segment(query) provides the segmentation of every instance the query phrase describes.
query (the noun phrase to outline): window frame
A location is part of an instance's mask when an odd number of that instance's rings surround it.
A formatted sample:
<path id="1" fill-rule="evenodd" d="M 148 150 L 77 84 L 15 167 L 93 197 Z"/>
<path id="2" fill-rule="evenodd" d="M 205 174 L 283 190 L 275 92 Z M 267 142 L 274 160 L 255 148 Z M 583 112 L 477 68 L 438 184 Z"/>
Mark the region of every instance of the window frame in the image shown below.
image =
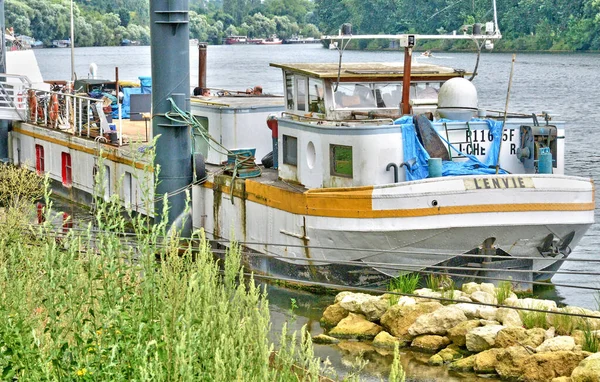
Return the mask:
<path id="1" fill-rule="evenodd" d="M 72 163 L 71 154 L 66 152 L 61 152 L 61 177 L 63 186 L 68 187 L 72 187 L 73 180 L 72 173 Z"/>
<path id="2" fill-rule="evenodd" d="M 42 175 L 45 171 L 45 163 L 44 150 L 44 146 L 39 144 L 35 144 L 36 160 L 36 172 L 38 175 Z"/>
<path id="3" fill-rule="evenodd" d="M 282 134 L 282 148 L 283 164 L 294 166 L 298 166 L 298 138 L 294 136 Z M 295 149 L 295 154 L 292 161 L 290 160 L 289 153 L 290 152 L 289 147 L 292 142 Z"/>
<path id="4" fill-rule="evenodd" d="M 353 179 L 353 153 L 352 146 L 343 145 L 337 144 L 330 144 L 330 175 L 333 176 L 346 178 Z M 350 174 L 338 171 L 339 169 L 338 162 L 340 162 L 340 159 L 336 159 L 336 148 L 350 149 Z"/>

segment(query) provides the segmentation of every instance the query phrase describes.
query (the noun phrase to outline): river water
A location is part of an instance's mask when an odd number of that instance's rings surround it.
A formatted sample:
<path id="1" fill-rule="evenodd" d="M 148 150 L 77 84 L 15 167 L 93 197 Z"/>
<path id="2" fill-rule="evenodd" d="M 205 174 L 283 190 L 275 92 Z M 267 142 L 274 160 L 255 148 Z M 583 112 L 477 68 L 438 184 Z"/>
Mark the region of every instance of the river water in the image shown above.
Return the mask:
<path id="1" fill-rule="evenodd" d="M 568 122 L 566 137 L 566 174 L 600 179 L 600 133 L 598 123 L 600 119 L 600 54 L 552 54 L 517 53 L 512 87 L 509 102 L 509 111 L 526 113 L 547 111 Z M 269 67 L 270 62 L 338 62 L 338 52 L 324 49 L 318 44 L 301 45 L 257 46 L 256 45 L 208 46 L 207 87 L 241 90 L 260 84 L 266 93 L 282 94 L 282 77 L 279 69 Z M 120 79 L 131 79 L 151 75 L 150 47 L 103 47 L 75 49 L 75 70 L 79 77 L 87 77 L 90 62 L 97 63 L 99 77 L 114 79 L 117 65 Z M 275 337 L 283 322 L 289 322 L 294 329 L 306 324 L 314 335 L 322 332 L 318 320 L 326 306 L 332 302 L 333 297 L 319 297 L 306 293 L 269 286 L 269 295 Z M 480 106 L 503 111 L 506 98 L 512 55 L 503 53 L 483 53 L 474 84 L 478 90 Z M 37 49 L 36 54 L 44 79 L 70 79 L 70 50 L 66 49 Z M 407 352 L 403 358 L 403 364 L 411 380 L 476 380 L 473 376 L 463 377 L 423 365 L 423 357 Z M 595 291 L 562 287 L 557 287 L 540 294 L 566 304 L 598 309 Z M 329 357 L 334 368 L 342 374 L 349 372 L 355 357 L 361 349 L 359 344 L 342 348 L 316 345 L 316 353 L 323 357 Z M 570 257 L 597 261 L 600 245 L 600 209 L 596 207 L 596 221 Z M 476 56 L 470 53 L 434 52 L 435 58 L 421 58 L 415 55 L 417 61 L 439 64 L 473 71 Z M 386 376 L 385 368 L 391 357 L 377 354 L 370 349 L 363 349 L 370 362 L 361 375 L 372 381 Z M 402 52 L 367 52 L 349 51 L 344 53 L 344 62 L 403 60 Z M 551 280 L 555 283 L 594 287 L 600 287 L 599 276 L 571 275 L 558 274 Z M 600 263 L 586 261 L 564 263 L 562 271 L 600 271 Z M 191 87 L 197 83 L 198 54 L 195 46 L 190 46 Z"/>

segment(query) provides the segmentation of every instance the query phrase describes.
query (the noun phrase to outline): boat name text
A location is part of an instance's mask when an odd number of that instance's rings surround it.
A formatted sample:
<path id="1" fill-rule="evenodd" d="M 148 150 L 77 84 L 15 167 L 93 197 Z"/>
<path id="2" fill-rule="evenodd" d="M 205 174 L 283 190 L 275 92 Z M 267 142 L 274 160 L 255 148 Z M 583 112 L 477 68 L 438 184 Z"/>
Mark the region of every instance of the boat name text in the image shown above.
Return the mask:
<path id="1" fill-rule="evenodd" d="M 528 188 L 534 188 L 533 180 L 528 177 L 486 177 L 482 178 L 465 179 L 464 183 L 466 190 L 491 189 L 505 189 Z"/>

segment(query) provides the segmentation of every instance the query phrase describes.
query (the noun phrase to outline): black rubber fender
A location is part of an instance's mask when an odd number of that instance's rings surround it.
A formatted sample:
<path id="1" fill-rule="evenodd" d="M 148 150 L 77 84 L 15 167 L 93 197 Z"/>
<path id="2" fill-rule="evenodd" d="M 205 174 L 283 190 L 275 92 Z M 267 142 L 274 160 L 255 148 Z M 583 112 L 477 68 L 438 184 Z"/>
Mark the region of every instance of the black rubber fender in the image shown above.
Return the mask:
<path id="1" fill-rule="evenodd" d="M 271 152 L 264 156 L 261 160 L 261 162 L 265 168 L 272 168 L 274 163 L 273 162 L 273 153 L 271 150 Z"/>
<path id="2" fill-rule="evenodd" d="M 204 156 L 200 153 L 195 153 L 193 156 L 193 166 L 195 170 L 196 180 L 197 181 L 202 181 L 206 179 L 206 168 Z"/>

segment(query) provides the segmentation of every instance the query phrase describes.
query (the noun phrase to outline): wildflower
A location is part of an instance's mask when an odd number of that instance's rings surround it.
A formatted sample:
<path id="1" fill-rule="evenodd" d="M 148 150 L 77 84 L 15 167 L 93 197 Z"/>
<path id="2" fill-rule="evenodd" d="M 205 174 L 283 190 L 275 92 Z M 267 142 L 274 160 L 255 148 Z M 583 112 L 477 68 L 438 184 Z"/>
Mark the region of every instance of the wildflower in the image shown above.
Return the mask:
<path id="1" fill-rule="evenodd" d="M 88 370 L 85 368 L 81 368 L 83 369 L 80 369 L 76 371 L 76 375 L 82 377 L 80 376 L 84 376 L 88 374 Z"/>
<path id="2" fill-rule="evenodd" d="M 99 336 L 101 336 L 103 331 L 101 327 L 100 329 L 96 331 L 96 334 Z"/>

